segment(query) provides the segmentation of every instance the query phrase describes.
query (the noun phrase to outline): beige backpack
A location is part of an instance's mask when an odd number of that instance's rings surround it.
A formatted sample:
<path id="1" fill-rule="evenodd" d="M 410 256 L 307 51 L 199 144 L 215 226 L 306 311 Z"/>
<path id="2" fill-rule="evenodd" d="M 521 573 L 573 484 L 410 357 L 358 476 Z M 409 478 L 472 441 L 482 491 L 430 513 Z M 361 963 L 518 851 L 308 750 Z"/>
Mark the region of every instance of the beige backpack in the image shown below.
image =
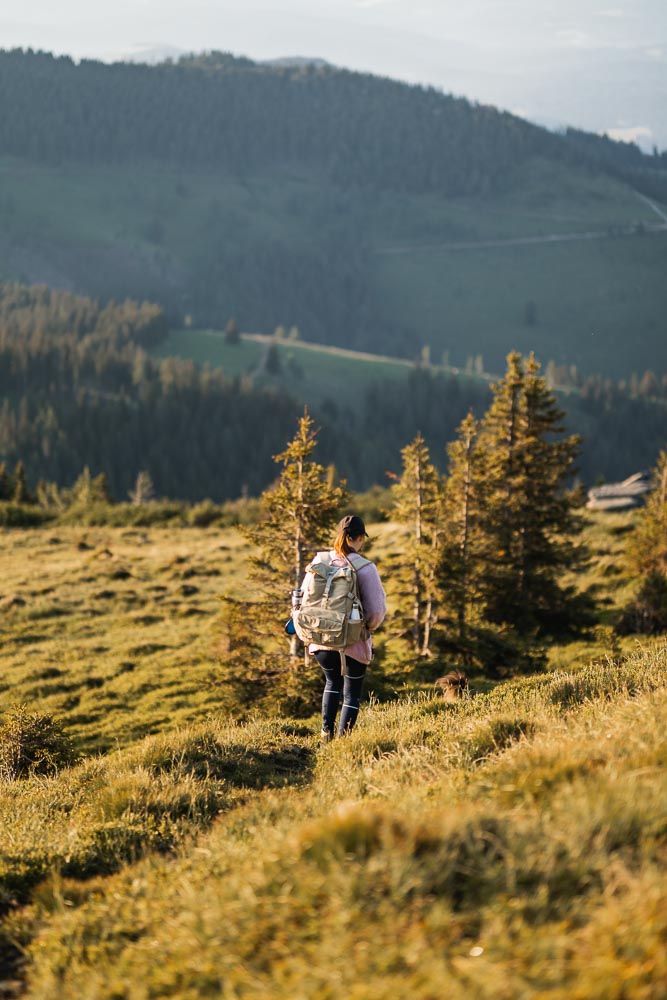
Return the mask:
<path id="1" fill-rule="evenodd" d="M 344 649 L 365 635 L 364 615 L 359 594 L 357 571 L 371 561 L 360 557 L 354 567 L 348 559 L 343 566 L 333 566 L 330 552 L 319 552 L 306 569 L 301 606 L 292 613 L 297 636 L 307 645 L 311 643 L 340 651 L 344 662 Z"/>

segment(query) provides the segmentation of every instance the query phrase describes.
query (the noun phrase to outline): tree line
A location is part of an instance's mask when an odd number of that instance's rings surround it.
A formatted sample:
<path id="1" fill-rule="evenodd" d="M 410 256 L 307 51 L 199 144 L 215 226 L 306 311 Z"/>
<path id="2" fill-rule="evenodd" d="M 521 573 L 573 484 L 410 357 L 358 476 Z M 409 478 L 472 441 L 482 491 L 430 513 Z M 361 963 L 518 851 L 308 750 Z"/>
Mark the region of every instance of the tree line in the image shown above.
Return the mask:
<path id="1" fill-rule="evenodd" d="M 175 358 L 153 359 L 146 349 L 160 342 L 168 327 L 163 311 L 151 303 L 98 303 L 66 292 L 12 285 L 0 286 L 0 458 L 11 471 L 22 461 L 33 495 L 40 480 L 69 488 L 87 466 L 94 478 L 104 472 L 110 496 L 117 501 L 126 499 L 140 471 L 148 472 L 158 496 L 194 502 L 207 497 L 216 502 L 261 493 L 274 474 L 273 455 L 279 452 L 302 406 L 285 393 L 278 377 L 273 388 L 258 388 L 249 376 L 231 378 L 222 371 Z M 402 381 L 370 382 L 357 396 L 354 407 L 324 397 L 313 415 L 320 429 L 319 448 L 326 464 L 334 466 L 356 491 L 387 482 L 387 474 L 400 466 L 400 447 L 420 430 L 438 468 L 443 469 L 447 459 L 441 442 L 452 438 L 469 409 L 480 415 L 488 406 L 492 395 L 485 381 L 459 378 L 416 365 Z M 619 478 L 650 464 L 664 444 L 664 403 L 632 395 L 602 380 L 586 380 L 578 391 L 561 397 L 573 430 L 583 435 L 586 443 L 575 468 L 584 480 Z"/>
<path id="2" fill-rule="evenodd" d="M 642 373 L 633 372 L 627 377 L 616 379 L 598 374 L 583 374 L 573 365 L 558 364 L 550 360 L 545 367 L 545 376 L 551 386 L 566 389 L 577 389 L 585 398 L 604 399 L 606 405 L 613 405 L 620 396 L 626 395 L 648 399 L 667 400 L 667 372 L 659 374 L 648 368 Z"/>
<path id="3" fill-rule="evenodd" d="M 535 358 L 509 354 L 506 374 L 494 385 L 491 403 L 480 421 L 468 413 L 447 449 L 450 462 L 444 475 L 435 466 L 421 433 L 402 450 L 402 472 L 396 476 L 386 514 L 397 529 L 380 569 L 395 608 L 380 643 L 393 670 L 431 681 L 446 663 L 497 675 L 535 669 L 543 664 L 545 648 L 552 640 L 583 635 L 595 624 L 595 599 L 575 583 L 579 571 L 585 570 L 589 556 L 582 538 L 582 492 L 569 486 L 581 441 L 565 430 L 564 415 Z M 307 564 L 316 551 L 330 547 L 336 521 L 353 503 L 345 483 L 333 482 L 329 470 L 313 458 L 318 431 L 306 410 L 290 443 L 275 459 L 281 470 L 275 482 L 261 495 L 259 518 L 242 530 L 254 552 L 252 597 L 228 594 L 223 602 L 220 677 L 244 704 L 279 697 L 286 711 L 308 710 L 311 679 L 297 672 L 297 641 L 284 639 L 282 653 L 275 647 L 292 589 L 299 586 Z M 654 488 L 627 545 L 625 568 L 637 592 L 616 623 L 617 632 L 667 632 L 667 451 L 661 452 L 654 474 Z M 257 624 L 249 639 L 247 625 L 251 617 Z"/>
<path id="4" fill-rule="evenodd" d="M 208 496 L 217 500 L 260 492 L 271 473 L 271 453 L 279 447 L 299 407 L 283 394 L 258 391 L 241 379 L 229 379 L 219 370 L 199 369 L 191 362 L 172 358 L 154 362 L 145 350 L 166 335 L 167 327 L 163 311 L 153 304 L 126 302 L 101 305 L 91 300 L 44 288 L 7 285 L 0 287 L 0 415 L 0 457 L 10 469 L 21 461 L 35 489 L 37 480 L 47 480 L 61 487 L 71 485 L 87 466 L 95 477 L 104 473 L 110 497 L 125 499 L 141 469 L 149 472 L 161 496 L 195 500 Z"/>
<path id="5" fill-rule="evenodd" d="M 402 596 L 402 617 L 412 652 L 427 657 L 434 642 L 465 663 L 484 661 L 487 667 L 512 655 L 518 659 L 542 638 L 561 635 L 586 623 L 590 609 L 586 600 L 562 585 L 563 570 L 574 571 L 586 557 L 578 539 L 583 525 L 576 509 L 581 505 L 581 493 L 572 487 L 573 469 L 582 444 L 578 436 L 565 433 L 564 414 L 532 354 L 526 361 L 515 351 L 509 355 L 506 375 L 494 385 L 492 402 L 480 421 L 470 413 L 459 427 L 456 440 L 448 446 L 449 466 L 444 478 L 436 468 L 421 434 L 403 450 L 403 470 L 395 485 L 394 517 L 407 529 L 406 545 L 397 560 L 396 572 Z"/>

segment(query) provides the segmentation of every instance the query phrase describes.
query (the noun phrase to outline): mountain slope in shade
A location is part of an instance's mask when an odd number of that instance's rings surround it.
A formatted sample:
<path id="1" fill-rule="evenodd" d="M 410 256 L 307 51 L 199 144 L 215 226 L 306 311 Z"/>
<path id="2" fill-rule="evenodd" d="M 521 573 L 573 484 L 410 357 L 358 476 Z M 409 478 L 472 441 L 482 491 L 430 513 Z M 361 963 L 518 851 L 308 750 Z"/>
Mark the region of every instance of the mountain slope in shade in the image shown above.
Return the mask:
<path id="1" fill-rule="evenodd" d="M 102 297 L 149 297 L 164 304 L 174 320 L 223 325 L 232 314 L 251 330 L 297 325 L 309 339 L 413 356 L 427 346 L 436 360 L 445 354 L 456 365 L 482 353 L 486 368 L 500 370 L 508 349 L 536 350 L 540 357 L 618 376 L 648 368 L 667 370 L 667 340 L 664 336 L 667 176 L 664 157 L 644 157 L 636 147 L 573 131 L 559 137 L 511 115 L 422 88 L 310 64 L 273 67 L 218 53 L 187 57 L 174 66 L 80 64 L 42 54 L 0 52 L 0 276 L 48 281 Z"/>

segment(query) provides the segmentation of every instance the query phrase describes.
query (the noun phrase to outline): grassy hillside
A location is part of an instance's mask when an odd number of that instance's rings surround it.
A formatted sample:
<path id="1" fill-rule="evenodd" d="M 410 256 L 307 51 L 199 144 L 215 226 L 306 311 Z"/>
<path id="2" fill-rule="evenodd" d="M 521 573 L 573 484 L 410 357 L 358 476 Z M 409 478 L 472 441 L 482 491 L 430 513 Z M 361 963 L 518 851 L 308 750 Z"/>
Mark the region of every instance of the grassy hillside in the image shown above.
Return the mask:
<path id="1" fill-rule="evenodd" d="M 358 727 L 348 738 L 319 749 L 317 705 L 310 721 L 251 716 L 242 722 L 214 678 L 220 650 L 216 595 L 241 586 L 245 570 L 237 534 L 228 529 L 37 529 L 3 535 L 2 710 L 20 701 L 63 720 L 81 762 L 54 775 L 0 782 L 0 958 L 3 995 L 35 998 L 264 997 L 441 997 L 455 997 L 660 998 L 665 975 L 667 798 L 664 785 L 667 659 L 665 641 L 610 647 L 604 624 L 628 592 L 618 561 L 632 519 L 627 515 L 591 516 L 587 535 L 595 551 L 586 584 L 597 586 L 605 603 L 597 641 L 553 649 L 548 673 L 491 685 L 477 678 L 474 697 L 453 706 L 435 697 L 427 686 L 364 706 Z M 374 526 L 374 557 L 382 560 L 395 543 L 392 525 Z"/>
<path id="2" fill-rule="evenodd" d="M 21 531 L 3 531 L 3 578 L 0 587 L 1 631 L 3 671 L 0 677 L 0 711 L 17 703 L 36 704 L 64 721 L 83 752 L 106 751 L 142 736 L 203 719 L 212 711 L 239 710 L 219 680 L 222 627 L 219 596 L 247 591 L 248 549 L 236 529 L 165 527 L 135 528 L 83 527 L 60 524 Z M 590 515 L 586 535 L 592 550 L 592 562 L 581 586 L 594 587 L 603 605 L 601 623 L 604 627 L 628 598 L 628 585 L 618 563 L 632 515 L 611 513 L 605 520 Z M 374 524 L 370 556 L 381 564 L 401 544 L 394 525 L 387 522 Z M 594 654 L 599 644 L 554 647 L 550 655 L 559 668 Z M 392 580 L 387 581 L 391 612 Z M 633 639 L 625 639 L 625 650 L 632 648 Z"/>
<path id="3" fill-rule="evenodd" d="M 278 324 L 297 325 L 307 339 L 412 357 L 427 343 L 437 359 L 447 350 L 453 365 L 482 353 L 489 369 L 498 370 L 510 348 L 533 349 L 542 357 L 621 378 L 634 370 L 667 370 L 667 349 L 660 324 L 665 310 L 667 155 L 644 156 L 637 147 L 570 130 L 559 136 L 514 116 L 429 89 L 329 67 L 272 67 L 218 53 L 153 67 L 56 58 L 47 53 L 0 52 L 0 276 L 63 285 L 98 296 L 150 298 L 167 307 L 175 324 L 190 315 L 196 325 L 222 326 L 234 315 L 244 328 L 269 332 Z"/>
<path id="4" fill-rule="evenodd" d="M 667 370 L 667 353 L 659 322 L 665 306 L 664 275 L 667 258 L 667 235 L 650 231 L 662 219 L 625 183 L 536 159 L 515 172 L 507 192 L 472 197 L 373 192 L 339 188 L 310 169 L 255 171 L 242 174 L 141 163 L 109 167 L 75 164 L 45 167 L 6 157 L 2 162 L 0 277 L 48 283 L 98 296 L 150 298 L 165 305 L 176 322 L 191 314 L 196 322 L 221 326 L 234 314 L 245 328 L 271 332 L 276 324 L 297 325 L 306 338 L 413 357 L 428 343 L 435 361 L 447 352 L 452 364 L 463 366 L 468 356 L 482 354 L 487 367 L 497 371 L 509 349 L 534 350 L 544 359 L 577 364 L 583 370 L 621 377 L 635 370 Z M 545 242 L 512 243 L 542 237 Z M 569 239 L 589 232 L 595 238 Z"/>
<path id="5" fill-rule="evenodd" d="M 325 400 L 334 401 L 338 405 L 358 409 L 369 386 L 376 381 L 385 383 L 404 378 L 414 367 L 414 362 L 351 351 L 303 342 L 286 340 L 278 342 L 264 334 L 243 335 L 238 344 L 228 344 L 221 330 L 172 330 L 152 353 L 157 357 L 173 356 L 192 359 L 197 363 L 220 367 L 227 375 L 251 377 L 253 385 L 283 389 L 300 401 L 319 409 Z M 269 344 L 275 344 L 280 366 L 276 372 L 266 371 L 266 356 Z"/>

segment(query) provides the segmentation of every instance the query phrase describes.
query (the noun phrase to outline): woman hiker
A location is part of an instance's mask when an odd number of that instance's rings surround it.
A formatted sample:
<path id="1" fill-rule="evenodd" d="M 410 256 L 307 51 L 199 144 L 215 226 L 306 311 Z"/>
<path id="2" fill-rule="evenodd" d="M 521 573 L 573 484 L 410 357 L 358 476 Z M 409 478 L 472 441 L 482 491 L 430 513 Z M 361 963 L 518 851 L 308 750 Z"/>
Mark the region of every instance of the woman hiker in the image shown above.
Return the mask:
<path id="1" fill-rule="evenodd" d="M 366 669 L 373 656 L 372 639 L 371 634 L 381 625 L 386 613 L 386 602 L 385 593 L 375 565 L 361 558 L 361 551 L 368 535 L 362 517 L 348 514 L 340 521 L 330 557 L 334 565 L 344 566 L 347 560 L 353 567 L 358 564 L 357 578 L 359 594 L 364 614 L 365 634 L 356 642 L 345 649 L 345 677 L 342 676 L 340 652 L 313 643 L 309 644 L 309 652 L 318 660 L 326 679 L 322 702 L 322 741 L 327 742 L 334 737 L 336 717 L 342 688 L 343 702 L 338 728 L 338 736 L 353 729 L 358 716 L 361 693 Z"/>

